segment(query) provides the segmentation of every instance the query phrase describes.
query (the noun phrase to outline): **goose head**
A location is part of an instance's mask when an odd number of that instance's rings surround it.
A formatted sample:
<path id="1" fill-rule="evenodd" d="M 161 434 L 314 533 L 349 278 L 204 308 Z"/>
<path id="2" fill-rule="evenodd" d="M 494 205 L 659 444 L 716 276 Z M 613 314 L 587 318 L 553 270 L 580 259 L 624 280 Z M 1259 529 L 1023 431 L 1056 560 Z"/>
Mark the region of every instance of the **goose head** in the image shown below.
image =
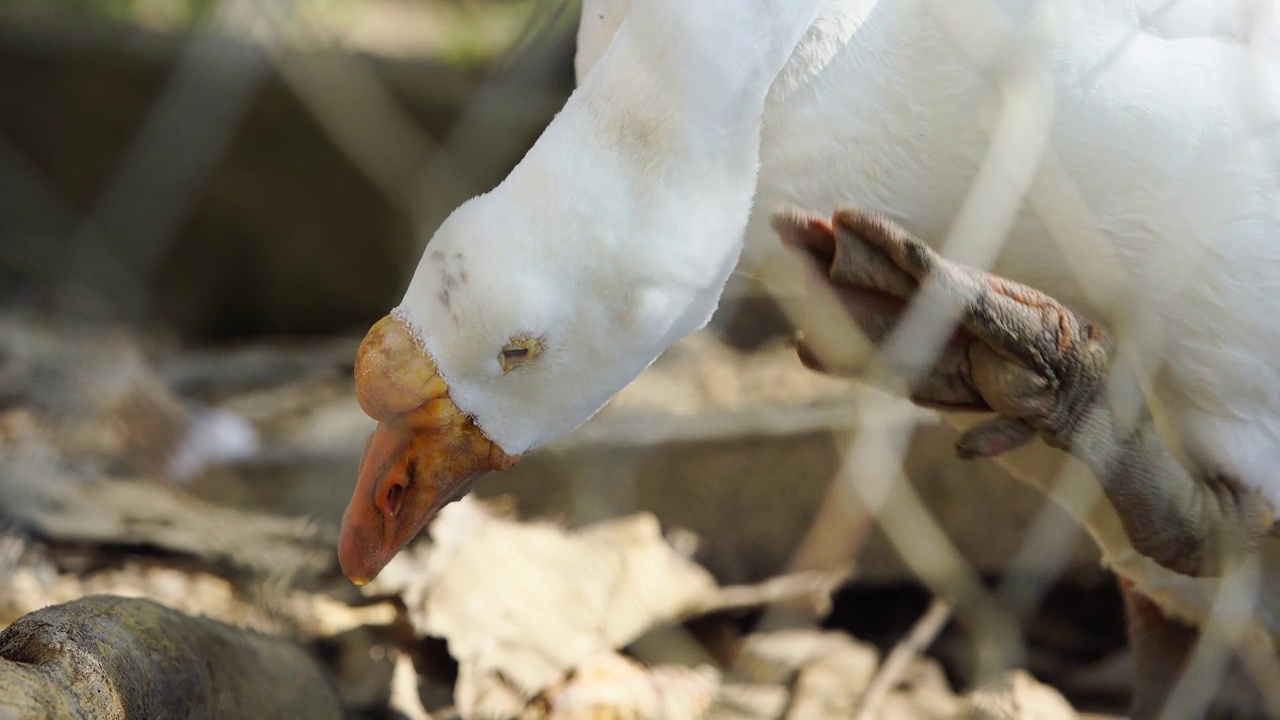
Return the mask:
<path id="1" fill-rule="evenodd" d="M 399 306 L 373 326 L 360 346 L 355 368 L 356 393 L 362 409 L 378 423 L 364 452 L 354 493 L 342 521 L 338 558 L 350 581 L 366 583 L 446 504 L 466 493 L 478 474 L 510 467 L 519 456 L 568 432 L 589 418 L 676 340 L 706 324 L 738 255 L 755 188 L 761 118 L 769 86 L 814 18 L 821 0 L 711 0 L 692 6 L 681 0 L 654 0 L 626 10 L 606 48 L 530 151 L 498 187 L 457 207 L 432 237 Z M 725 32 L 735 23 L 752 32 Z"/>

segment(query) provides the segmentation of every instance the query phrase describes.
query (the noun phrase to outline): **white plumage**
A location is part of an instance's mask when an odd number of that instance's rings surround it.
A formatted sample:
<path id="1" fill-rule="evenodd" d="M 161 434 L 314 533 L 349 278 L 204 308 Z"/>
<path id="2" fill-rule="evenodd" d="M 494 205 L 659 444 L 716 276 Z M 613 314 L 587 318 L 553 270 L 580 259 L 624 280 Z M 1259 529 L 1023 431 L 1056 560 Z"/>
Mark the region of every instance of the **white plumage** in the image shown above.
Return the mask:
<path id="1" fill-rule="evenodd" d="M 817 13 L 818 0 L 708 0 L 692 13 L 683 0 L 653 0 L 628 13 L 598 63 L 522 161 L 496 189 L 463 205 L 437 230 L 397 312 L 419 331 L 457 403 L 506 453 L 517 454 L 565 433 L 584 421 L 677 339 L 706 323 L 737 260 L 756 185 L 761 117 L 770 86 Z M 540 338 L 545 349 L 535 362 L 504 375 L 496 358 L 508 339 L 524 335 Z M 729 28 L 737 30 L 711 45 L 704 42 Z"/>
<path id="2" fill-rule="evenodd" d="M 525 159 L 497 189 L 460 207 L 435 236 L 397 313 L 418 331 L 458 404 L 507 453 L 518 454 L 567 432 L 590 416 L 676 339 L 706 323 L 745 240 L 749 262 L 785 290 L 797 270 L 767 226 L 770 212 L 785 203 L 826 211 L 852 203 L 882 210 L 925 239 L 943 241 L 945 254 L 1041 290 L 1110 326 L 1139 361 L 1156 370 L 1153 388 L 1171 437 L 1201 468 L 1222 470 L 1263 491 L 1280 507 L 1280 78 L 1280 5 L 1274 0 L 994 0 L 958 3 L 953 0 L 586 0 L 579 37 L 579 88 Z M 1177 616 L 1205 618 L 1216 581 L 1176 577 L 1129 549 L 1114 516 L 1087 519 L 1111 564 Z M 527 366 L 504 375 L 496 359 L 502 346 L 515 336 L 541 337 L 547 350 Z M 1280 588 L 1268 589 L 1260 615 L 1273 632 L 1280 627 Z M 1010 464 L 1029 469 L 1040 449 L 1013 454 Z M 1263 556 L 1280 555 L 1269 540 Z"/>
<path id="3" fill-rule="evenodd" d="M 763 270 L 786 262 L 768 225 L 768 214 L 784 203 L 826 211 L 852 202 L 884 211 L 927 240 L 948 238 L 987 161 L 999 179 L 996 192 L 974 199 L 973 227 L 958 230 L 987 243 L 947 253 L 1031 286 L 1114 326 L 1126 339 L 1142 337 L 1163 360 L 1156 391 L 1192 456 L 1205 467 L 1219 467 L 1262 489 L 1280 507 L 1280 312 L 1265 312 L 1280 288 L 1280 33 L 1275 2 L 1152 0 L 1083 3 L 1016 0 L 962 4 L 923 0 L 830 2 L 782 76 L 764 119 L 759 185 L 747 248 L 769 258 Z M 1003 103 L 1043 104 L 1008 119 L 1017 136 L 988 156 Z M 601 3 L 585 12 L 580 37 L 594 35 L 593 19 L 626 10 L 625 3 Z M 999 203 L 1016 202 L 1027 183 L 1005 239 Z M 590 65 L 597 39 L 584 43 L 578 70 Z"/>

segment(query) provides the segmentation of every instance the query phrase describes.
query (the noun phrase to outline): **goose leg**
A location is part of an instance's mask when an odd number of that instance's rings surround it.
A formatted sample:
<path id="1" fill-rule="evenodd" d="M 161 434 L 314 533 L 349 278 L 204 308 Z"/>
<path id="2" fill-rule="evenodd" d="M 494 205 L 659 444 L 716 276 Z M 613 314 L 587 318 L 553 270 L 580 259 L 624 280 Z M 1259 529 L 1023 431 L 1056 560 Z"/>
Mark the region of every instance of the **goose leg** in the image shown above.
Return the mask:
<path id="1" fill-rule="evenodd" d="M 947 260 L 891 220 L 870 211 L 842 210 L 832 220 L 791 212 L 779 213 L 773 224 L 785 243 L 803 252 L 875 344 L 886 340 L 910 300 L 955 313 L 959 326 L 935 360 L 912 385 L 911 398 L 919 404 L 946 409 L 994 412 L 997 416 L 969 430 L 958 442 L 958 453 L 965 458 L 998 456 L 1039 436 L 1052 446 L 1064 449 L 1090 467 L 1119 516 L 1134 548 L 1171 570 L 1191 576 L 1217 575 L 1227 562 L 1252 549 L 1272 525 L 1275 510 L 1259 493 L 1222 474 L 1192 474 L 1177 461 L 1157 433 L 1145 402 L 1131 420 L 1123 421 L 1113 412 L 1107 377 L 1124 369 L 1112 365 L 1114 341 L 1104 328 L 1029 287 Z M 821 362 L 801 347 L 801 360 L 821 371 Z M 1138 389 L 1136 379 L 1116 387 Z M 880 353 L 892 366 L 894 352 Z"/>
<path id="2" fill-rule="evenodd" d="M 1153 720 L 1159 718 L 1173 689 L 1180 680 L 1198 639 L 1198 632 L 1190 627 L 1169 619 L 1155 603 L 1135 589 L 1130 582 L 1120 579 L 1119 584 L 1124 602 L 1129 645 L 1133 661 L 1134 685 L 1129 714 L 1132 720 Z M 1198 713 L 1194 711 L 1182 717 L 1195 717 Z"/>

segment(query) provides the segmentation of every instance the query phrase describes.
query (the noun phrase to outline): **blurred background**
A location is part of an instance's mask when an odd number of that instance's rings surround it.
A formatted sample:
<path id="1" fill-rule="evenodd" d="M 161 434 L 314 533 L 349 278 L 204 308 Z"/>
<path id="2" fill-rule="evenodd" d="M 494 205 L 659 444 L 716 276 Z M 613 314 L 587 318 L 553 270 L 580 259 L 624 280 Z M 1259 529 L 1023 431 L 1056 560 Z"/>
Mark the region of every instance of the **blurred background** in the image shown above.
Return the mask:
<path id="1" fill-rule="evenodd" d="M 552 681 L 495 689 L 475 678 L 498 671 L 465 653 L 489 620 L 453 620 L 426 598 L 450 576 L 435 529 L 420 544 L 422 566 L 392 565 L 387 582 L 357 592 L 337 572 L 332 546 L 371 423 L 354 402 L 351 361 L 363 332 L 397 303 L 431 232 L 458 203 L 499 183 L 571 92 L 579 3 L 562 0 L 0 0 L 0 538 L 0 628 L 39 608 L 94 593 L 153 598 L 173 608 L 300 640 L 330 678 L 348 717 L 675 717 L 676 711 L 575 715 L 563 688 L 640 677 L 655 688 L 654 667 L 707 668 L 689 698 L 704 698 L 720 717 L 855 717 L 861 691 L 847 667 L 816 714 L 801 713 L 805 674 L 834 640 L 869 653 L 871 669 L 915 627 L 925 638 L 873 709 L 875 717 L 953 717 L 968 707 L 996 626 L 1014 663 L 1059 690 L 1078 712 L 1122 713 L 1131 679 L 1119 595 L 1088 540 L 1037 494 L 991 464 L 953 459 L 954 430 L 928 420 L 912 434 L 903 481 L 930 523 L 909 534 L 887 534 L 840 484 L 858 477 L 845 452 L 866 431 L 854 410 L 867 389 L 806 371 L 794 358 L 793 329 L 770 296 L 748 277 L 736 277 L 711 327 L 679 343 L 585 427 L 476 487 L 486 509 L 465 510 L 508 532 L 556 531 L 563 540 L 648 512 L 658 520 L 663 549 L 747 600 L 694 600 L 597 644 L 630 664 L 587 667 L 579 656 L 556 664 Z M 523 587 L 586 587 L 608 575 L 593 565 L 554 560 L 513 540 L 493 546 L 493 574 L 510 570 L 495 593 L 520 596 Z M 958 623 L 929 576 L 1007 590 Z M 816 644 L 797 655 L 765 647 L 788 627 Z M 683 597 L 656 568 L 632 579 L 647 592 Z M 731 688 L 779 688 L 774 700 L 726 701 Z M 832 590 L 830 606 L 791 607 L 814 586 Z M 788 671 L 747 672 L 753 652 Z M 578 609 L 532 602 L 525 610 L 574 616 Z M 408 667 L 413 700 L 395 695 L 401 667 Z M 1034 548 L 1025 543 L 1031 527 L 1059 529 Z M 903 407 L 882 417 L 886 427 L 919 415 Z M 479 527 L 458 512 L 448 528 Z M 964 618 L 966 595 L 949 597 Z"/>

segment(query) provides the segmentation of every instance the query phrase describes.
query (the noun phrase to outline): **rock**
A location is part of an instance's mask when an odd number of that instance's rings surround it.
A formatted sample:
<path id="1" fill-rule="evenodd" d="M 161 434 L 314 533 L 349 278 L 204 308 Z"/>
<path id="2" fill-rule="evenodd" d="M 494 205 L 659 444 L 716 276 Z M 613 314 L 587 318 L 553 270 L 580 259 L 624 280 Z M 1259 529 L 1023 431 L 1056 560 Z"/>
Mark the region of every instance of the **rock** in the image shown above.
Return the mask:
<path id="1" fill-rule="evenodd" d="M 328 678 L 312 658 L 294 643 L 178 612 L 148 600 L 106 596 L 92 596 L 25 615 L 0 634 L 0 717 L 9 720 L 66 719 L 121 720 L 146 717 L 267 719 L 303 717 L 316 720 L 340 719 L 342 708 Z"/>

